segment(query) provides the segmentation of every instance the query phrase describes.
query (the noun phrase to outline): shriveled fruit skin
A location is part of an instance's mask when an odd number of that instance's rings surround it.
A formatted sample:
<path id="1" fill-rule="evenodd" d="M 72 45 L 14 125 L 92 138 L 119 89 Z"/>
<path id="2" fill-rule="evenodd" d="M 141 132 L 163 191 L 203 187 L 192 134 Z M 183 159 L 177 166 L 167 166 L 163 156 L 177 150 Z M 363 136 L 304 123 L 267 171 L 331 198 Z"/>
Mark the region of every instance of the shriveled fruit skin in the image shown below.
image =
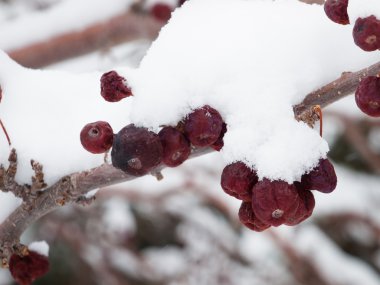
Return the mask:
<path id="1" fill-rule="evenodd" d="M 214 150 L 219 151 L 223 148 L 224 144 L 224 136 L 227 131 L 227 124 L 225 123 L 222 124 L 222 129 L 220 134 L 218 138 L 211 146 Z"/>
<path id="2" fill-rule="evenodd" d="M 163 22 L 167 22 L 171 17 L 172 8 L 168 5 L 165 3 L 160 3 L 158 2 L 153 5 L 150 11 L 151 15 L 156 19 Z"/>
<path id="3" fill-rule="evenodd" d="M 265 179 L 258 182 L 252 189 L 252 207 L 256 216 L 262 221 L 273 226 L 278 226 L 287 222 L 293 218 L 299 207 L 300 200 L 298 192 L 294 184 L 289 184 L 283 181 L 272 181 Z"/>
<path id="4" fill-rule="evenodd" d="M 80 140 L 83 147 L 88 151 L 92 153 L 97 154 L 103 153 L 110 149 L 113 143 L 113 136 L 114 136 L 112 128 L 107 122 L 103 121 L 98 121 L 96 122 L 90 123 L 84 126 L 80 134 Z"/>
<path id="5" fill-rule="evenodd" d="M 325 193 L 330 193 L 335 190 L 337 183 L 337 178 L 334 167 L 328 159 L 320 159 L 318 166 L 308 173 L 303 175 L 301 178 L 301 183 L 305 190 L 316 190 Z"/>
<path id="6" fill-rule="evenodd" d="M 374 51 L 380 48 L 380 21 L 375 16 L 371 15 L 371 16 L 364 18 L 358 18 L 355 23 L 353 30 L 353 36 L 355 44 L 365 51 Z"/>
<path id="7" fill-rule="evenodd" d="M 111 102 L 117 102 L 125 98 L 133 95 L 132 92 L 131 88 L 126 85 L 127 83 L 125 78 L 121 76 L 115 71 L 109 71 L 111 72 L 104 73 L 101 78 L 100 80 L 101 84 L 101 95 L 106 101 Z"/>
<path id="8" fill-rule="evenodd" d="M 163 163 L 170 167 L 175 167 L 181 164 L 189 157 L 191 150 L 190 143 L 186 137 L 179 131 L 175 128 L 171 127 L 165 127 L 158 133 L 163 149 Z"/>
<path id="9" fill-rule="evenodd" d="M 303 189 L 303 188 L 299 182 L 298 187 L 296 183 L 296 185 L 299 196 L 300 201 L 299 206 L 297 210 L 294 214 L 294 216 L 290 216 L 286 222 L 285 223 L 286 225 L 293 226 L 298 224 L 302 222 L 311 216 L 313 212 L 315 205 L 315 201 L 313 193 L 311 191 Z"/>
<path id="10" fill-rule="evenodd" d="M 194 146 L 203 147 L 211 145 L 217 141 L 221 133 L 223 125 L 223 120 L 221 116 L 218 111 L 211 107 L 206 105 L 201 108 L 195 110 L 189 114 L 184 123 L 184 132 L 186 136 Z"/>
<path id="11" fill-rule="evenodd" d="M 336 23 L 340 24 L 345 25 L 349 24 L 349 17 L 347 11 L 348 4 L 348 0 L 327 0 L 324 5 L 324 10 L 329 19 Z"/>
<path id="12" fill-rule="evenodd" d="M 226 166 L 223 170 L 221 177 L 221 186 L 224 191 L 228 194 L 238 199 L 248 202 L 252 201 L 252 187 L 258 182 L 258 178 L 255 172 L 248 167 L 242 162 L 236 162 Z"/>
<path id="13" fill-rule="evenodd" d="M 9 261 L 9 269 L 13 278 L 21 285 L 28 285 L 38 278 L 46 274 L 49 270 L 49 262 L 47 257 L 39 254 L 33 251 L 29 251 L 29 254 L 24 256 L 20 256 L 16 254 L 12 255 Z"/>
<path id="14" fill-rule="evenodd" d="M 240 222 L 250 229 L 257 232 L 261 232 L 269 228 L 271 226 L 270 225 L 263 222 L 256 217 L 252 209 L 252 204 L 249 202 L 243 202 L 240 207 L 238 214 Z"/>
<path id="15" fill-rule="evenodd" d="M 140 176 L 145 174 L 161 163 L 163 153 L 163 149 L 158 135 L 142 127 L 137 127 L 133 124 L 130 124 L 122 129 L 115 135 L 111 155 L 113 166 L 135 176 Z"/>
<path id="16" fill-rule="evenodd" d="M 363 79 L 362 79 L 357 88 L 355 94 L 355 100 L 357 105 L 361 111 L 370 116 L 375 117 L 380 117 L 380 78 L 375 76 L 369 76 Z"/>

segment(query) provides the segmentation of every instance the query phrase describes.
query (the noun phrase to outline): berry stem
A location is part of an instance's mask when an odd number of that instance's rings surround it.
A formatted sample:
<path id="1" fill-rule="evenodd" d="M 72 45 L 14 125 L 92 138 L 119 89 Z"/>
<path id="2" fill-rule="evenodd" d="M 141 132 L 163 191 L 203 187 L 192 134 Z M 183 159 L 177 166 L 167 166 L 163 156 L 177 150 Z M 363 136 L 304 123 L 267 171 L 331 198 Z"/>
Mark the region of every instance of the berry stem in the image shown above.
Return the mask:
<path id="1" fill-rule="evenodd" d="M 0 121 L 0 125 L 3 130 L 3 132 L 4 132 L 8 142 L 9 146 L 11 146 L 11 143 L 10 138 L 4 125 L 2 122 L 1 118 Z"/>
<path id="2" fill-rule="evenodd" d="M 320 135 L 322 138 L 323 134 L 323 117 L 322 110 L 320 106 L 321 105 L 318 105 L 314 106 L 314 111 L 318 114 L 320 123 Z"/>

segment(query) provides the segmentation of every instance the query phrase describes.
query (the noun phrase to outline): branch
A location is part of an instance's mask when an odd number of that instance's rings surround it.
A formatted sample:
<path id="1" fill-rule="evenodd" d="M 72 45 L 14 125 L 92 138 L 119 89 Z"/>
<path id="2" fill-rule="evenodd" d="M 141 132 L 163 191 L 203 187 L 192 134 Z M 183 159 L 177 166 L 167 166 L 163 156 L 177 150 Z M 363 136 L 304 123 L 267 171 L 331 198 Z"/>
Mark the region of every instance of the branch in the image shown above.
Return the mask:
<path id="1" fill-rule="evenodd" d="M 318 119 L 313 110 L 314 106 L 318 105 L 323 108 L 355 92 L 356 89 L 359 83 L 364 77 L 369 76 L 375 76 L 380 74 L 380 62 L 375 64 L 356 72 L 346 72 L 342 73 L 341 77 L 330 83 L 307 95 L 302 102 L 294 106 L 293 111 L 294 109 L 295 117 L 298 121 L 304 121 L 310 125 L 314 125 L 314 122 Z"/>

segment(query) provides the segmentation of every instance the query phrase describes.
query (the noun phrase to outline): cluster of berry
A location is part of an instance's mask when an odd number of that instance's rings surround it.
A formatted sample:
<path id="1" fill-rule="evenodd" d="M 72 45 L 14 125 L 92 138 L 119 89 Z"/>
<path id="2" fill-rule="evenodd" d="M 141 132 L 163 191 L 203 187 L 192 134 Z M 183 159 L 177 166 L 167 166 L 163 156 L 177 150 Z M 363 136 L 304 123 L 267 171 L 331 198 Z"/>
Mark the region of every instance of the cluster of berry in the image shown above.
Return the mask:
<path id="1" fill-rule="evenodd" d="M 128 125 L 114 135 L 112 128 L 107 122 L 101 121 L 88 124 L 82 129 L 80 136 L 81 142 L 84 148 L 90 152 L 95 153 L 103 153 L 107 151 L 112 147 L 111 156 L 113 166 L 135 176 L 140 176 L 146 174 L 161 163 L 161 162 L 170 167 L 175 167 L 181 164 L 189 157 L 191 150 L 191 145 L 198 147 L 211 147 L 219 151 L 223 146 L 223 137 L 226 130 L 226 126 L 219 112 L 211 107 L 207 105 L 195 110 L 179 123 L 176 127 L 166 126 L 162 128 L 158 134 L 154 133 L 143 127 L 138 127 L 133 124 Z M 101 78 L 101 94 L 106 101 L 113 102 L 117 102 L 133 94 L 124 78 L 119 75 L 114 71 L 103 74 Z"/>
<path id="2" fill-rule="evenodd" d="M 376 117 L 380 117 L 380 80 L 379 76 L 368 76 L 361 80 L 355 94 L 356 103 L 360 110 L 370 116 Z M 358 18 L 355 23 L 353 30 L 353 37 L 356 44 L 365 51 L 371 51 L 380 50 L 380 20 L 373 15 L 368 16 L 370 17 Z M 350 23 L 347 11 L 348 0 L 327 0 L 325 3 L 324 9 L 328 17 L 334 22 L 345 25 Z"/>
<path id="3" fill-rule="evenodd" d="M 271 181 L 267 179 L 259 181 L 255 172 L 248 167 L 242 162 L 236 162 L 226 166 L 222 172 L 221 181 L 221 186 L 226 193 L 242 201 L 238 214 L 241 222 L 247 227 L 252 230 L 260 232 L 272 226 L 279 226 L 283 224 L 291 226 L 297 225 L 312 215 L 315 204 L 314 196 L 310 190 L 316 190 L 325 193 L 331 193 L 336 187 L 337 179 L 333 165 L 326 159 L 321 159 L 317 167 L 310 172 L 303 175 L 300 182 L 296 181 L 292 185 L 282 181 Z"/>
<path id="4" fill-rule="evenodd" d="M 173 7 L 163 2 L 156 2 L 150 9 L 150 14 L 156 19 L 163 22 L 166 22 L 170 19 L 172 10 L 173 10 Z M 187 1 L 185 0 L 178 0 L 177 5 L 179 7 L 185 2 Z"/>

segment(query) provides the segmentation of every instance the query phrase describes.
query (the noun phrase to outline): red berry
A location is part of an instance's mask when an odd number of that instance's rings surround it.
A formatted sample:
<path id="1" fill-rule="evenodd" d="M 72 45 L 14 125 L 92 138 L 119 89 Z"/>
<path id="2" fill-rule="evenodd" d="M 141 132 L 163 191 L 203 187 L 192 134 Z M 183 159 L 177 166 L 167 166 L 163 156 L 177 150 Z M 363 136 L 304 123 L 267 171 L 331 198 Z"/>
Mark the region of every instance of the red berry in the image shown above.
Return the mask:
<path id="1" fill-rule="evenodd" d="M 14 279 L 21 285 L 28 285 L 32 283 L 36 279 L 46 274 L 49 270 L 49 262 L 47 257 L 39 254 L 33 251 L 29 251 L 28 255 L 22 256 L 22 257 L 16 254 L 12 255 L 9 262 L 9 269 Z"/>
<path id="2" fill-rule="evenodd" d="M 345 25 L 350 23 L 349 22 L 349 17 L 347 11 L 348 4 L 348 0 L 327 0 L 324 5 L 324 8 L 325 12 L 329 19 L 336 23 Z"/>
<path id="3" fill-rule="evenodd" d="M 158 134 L 160 138 L 163 149 L 163 157 L 162 159 L 165 164 L 170 167 L 175 167 L 181 164 L 189 157 L 191 150 L 190 143 L 184 135 L 179 131 L 175 128 L 171 127 L 164 127 Z"/>
<path id="4" fill-rule="evenodd" d="M 195 146 L 203 147 L 211 145 L 217 141 L 221 133 L 223 125 L 223 120 L 221 116 L 218 111 L 207 105 L 203 107 L 195 110 L 185 119 L 184 126 L 184 130 L 185 134 L 192 144 Z"/>
<path id="5" fill-rule="evenodd" d="M 365 51 L 372 51 L 380 49 L 380 21 L 374 15 L 364 18 L 358 18 L 355 23 L 353 30 L 353 36 L 355 44 Z"/>
<path id="6" fill-rule="evenodd" d="M 113 102 L 117 102 L 125 98 L 133 95 L 130 87 L 127 86 L 127 83 L 124 77 L 120 76 L 117 72 L 113 71 L 109 71 L 111 72 L 104 73 L 100 79 L 101 83 L 101 95 L 106 101 Z"/>
<path id="7" fill-rule="evenodd" d="M 318 166 L 308 173 L 303 175 L 301 178 L 301 183 L 305 190 L 316 190 L 325 193 L 329 193 L 333 191 L 336 187 L 337 183 L 337 177 L 335 172 L 334 167 L 328 159 L 320 159 Z"/>
<path id="8" fill-rule="evenodd" d="M 258 178 L 255 172 L 248 167 L 242 162 L 236 162 L 226 166 L 223 170 L 221 177 L 221 186 L 226 193 L 238 199 L 248 202 L 252 201 L 252 187 L 258 182 Z"/>
<path id="9" fill-rule="evenodd" d="M 162 158 L 163 149 L 158 135 L 144 128 L 130 124 L 119 131 L 119 133 L 115 135 L 111 155 L 113 166 L 135 176 L 140 176 L 145 174 L 161 163 Z"/>
<path id="10" fill-rule="evenodd" d="M 167 22 L 170 19 L 172 11 L 172 8 L 168 5 L 164 3 L 155 3 L 151 8 L 150 12 L 153 17 L 158 20 L 163 22 Z"/>
<path id="11" fill-rule="evenodd" d="M 83 147 L 88 151 L 95 154 L 103 153 L 110 149 L 113 143 L 113 135 L 114 137 L 113 131 L 111 127 L 107 122 L 101 121 L 90 123 L 84 126 L 80 134 L 80 139 Z"/>
<path id="12" fill-rule="evenodd" d="M 380 117 L 380 78 L 375 76 L 369 76 L 360 81 L 355 94 L 355 98 L 357 106 L 359 107 L 361 111 L 370 116 L 376 117 Z"/>
<path id="13" fill-rule="evenodd" d="M 252 209 L 252 204 L 249 202 L 243 202 L 241 205 L 238 213 L 239 219 L 241 222 L 243 224 L 248 228 L 254 231 L 260 232 L 270 227 L 270 225 L 263 222 L 256 217 Z"/>
<path id="14" fill-rule="evenodd" d="M 273 226 L 278 226 L 292 220 L 299 206 L 300 200 L 298 192 L 295 185 L 287 183 L 283 181 L 272 181 L 265 179 L 258 182 L 252 189 L 252 207 L 255 214 L 262 221 Z"/>
<path id="15" fill-rule="evenodd" d="M 178 2 L 178 6 L 182 6 L 187 0 L 179 0 Z"/>
<path id="16" fill-rule="evenodd" d="M 219 136 L 219 137 L 216 142 L 214 142 L 211 146 L 214 150 L 219 151 L 223 148 L 224 144 L 224 143 L 223 139 L 225 134 L 227 131 L 227 125 L 224 123 L 223 122 L 222 129 L 222 130 Z"/>
<path id="17" fill-rule="evenodd" d="M 307 190 L 305 190 L 301 187 L 301 183 L 297 183 L 299 184 L 295 184 L 297 188 L 300 200 L 299 206 L 297 210 L 294 214 L 294 216 L 290 217 L 286 222 L 285 224 L 291 226 L 297 225 L 298 224 L 302 222 L 312 215 L 315 205 L 315 201 L 314 196 L 311 191 Z"/>

